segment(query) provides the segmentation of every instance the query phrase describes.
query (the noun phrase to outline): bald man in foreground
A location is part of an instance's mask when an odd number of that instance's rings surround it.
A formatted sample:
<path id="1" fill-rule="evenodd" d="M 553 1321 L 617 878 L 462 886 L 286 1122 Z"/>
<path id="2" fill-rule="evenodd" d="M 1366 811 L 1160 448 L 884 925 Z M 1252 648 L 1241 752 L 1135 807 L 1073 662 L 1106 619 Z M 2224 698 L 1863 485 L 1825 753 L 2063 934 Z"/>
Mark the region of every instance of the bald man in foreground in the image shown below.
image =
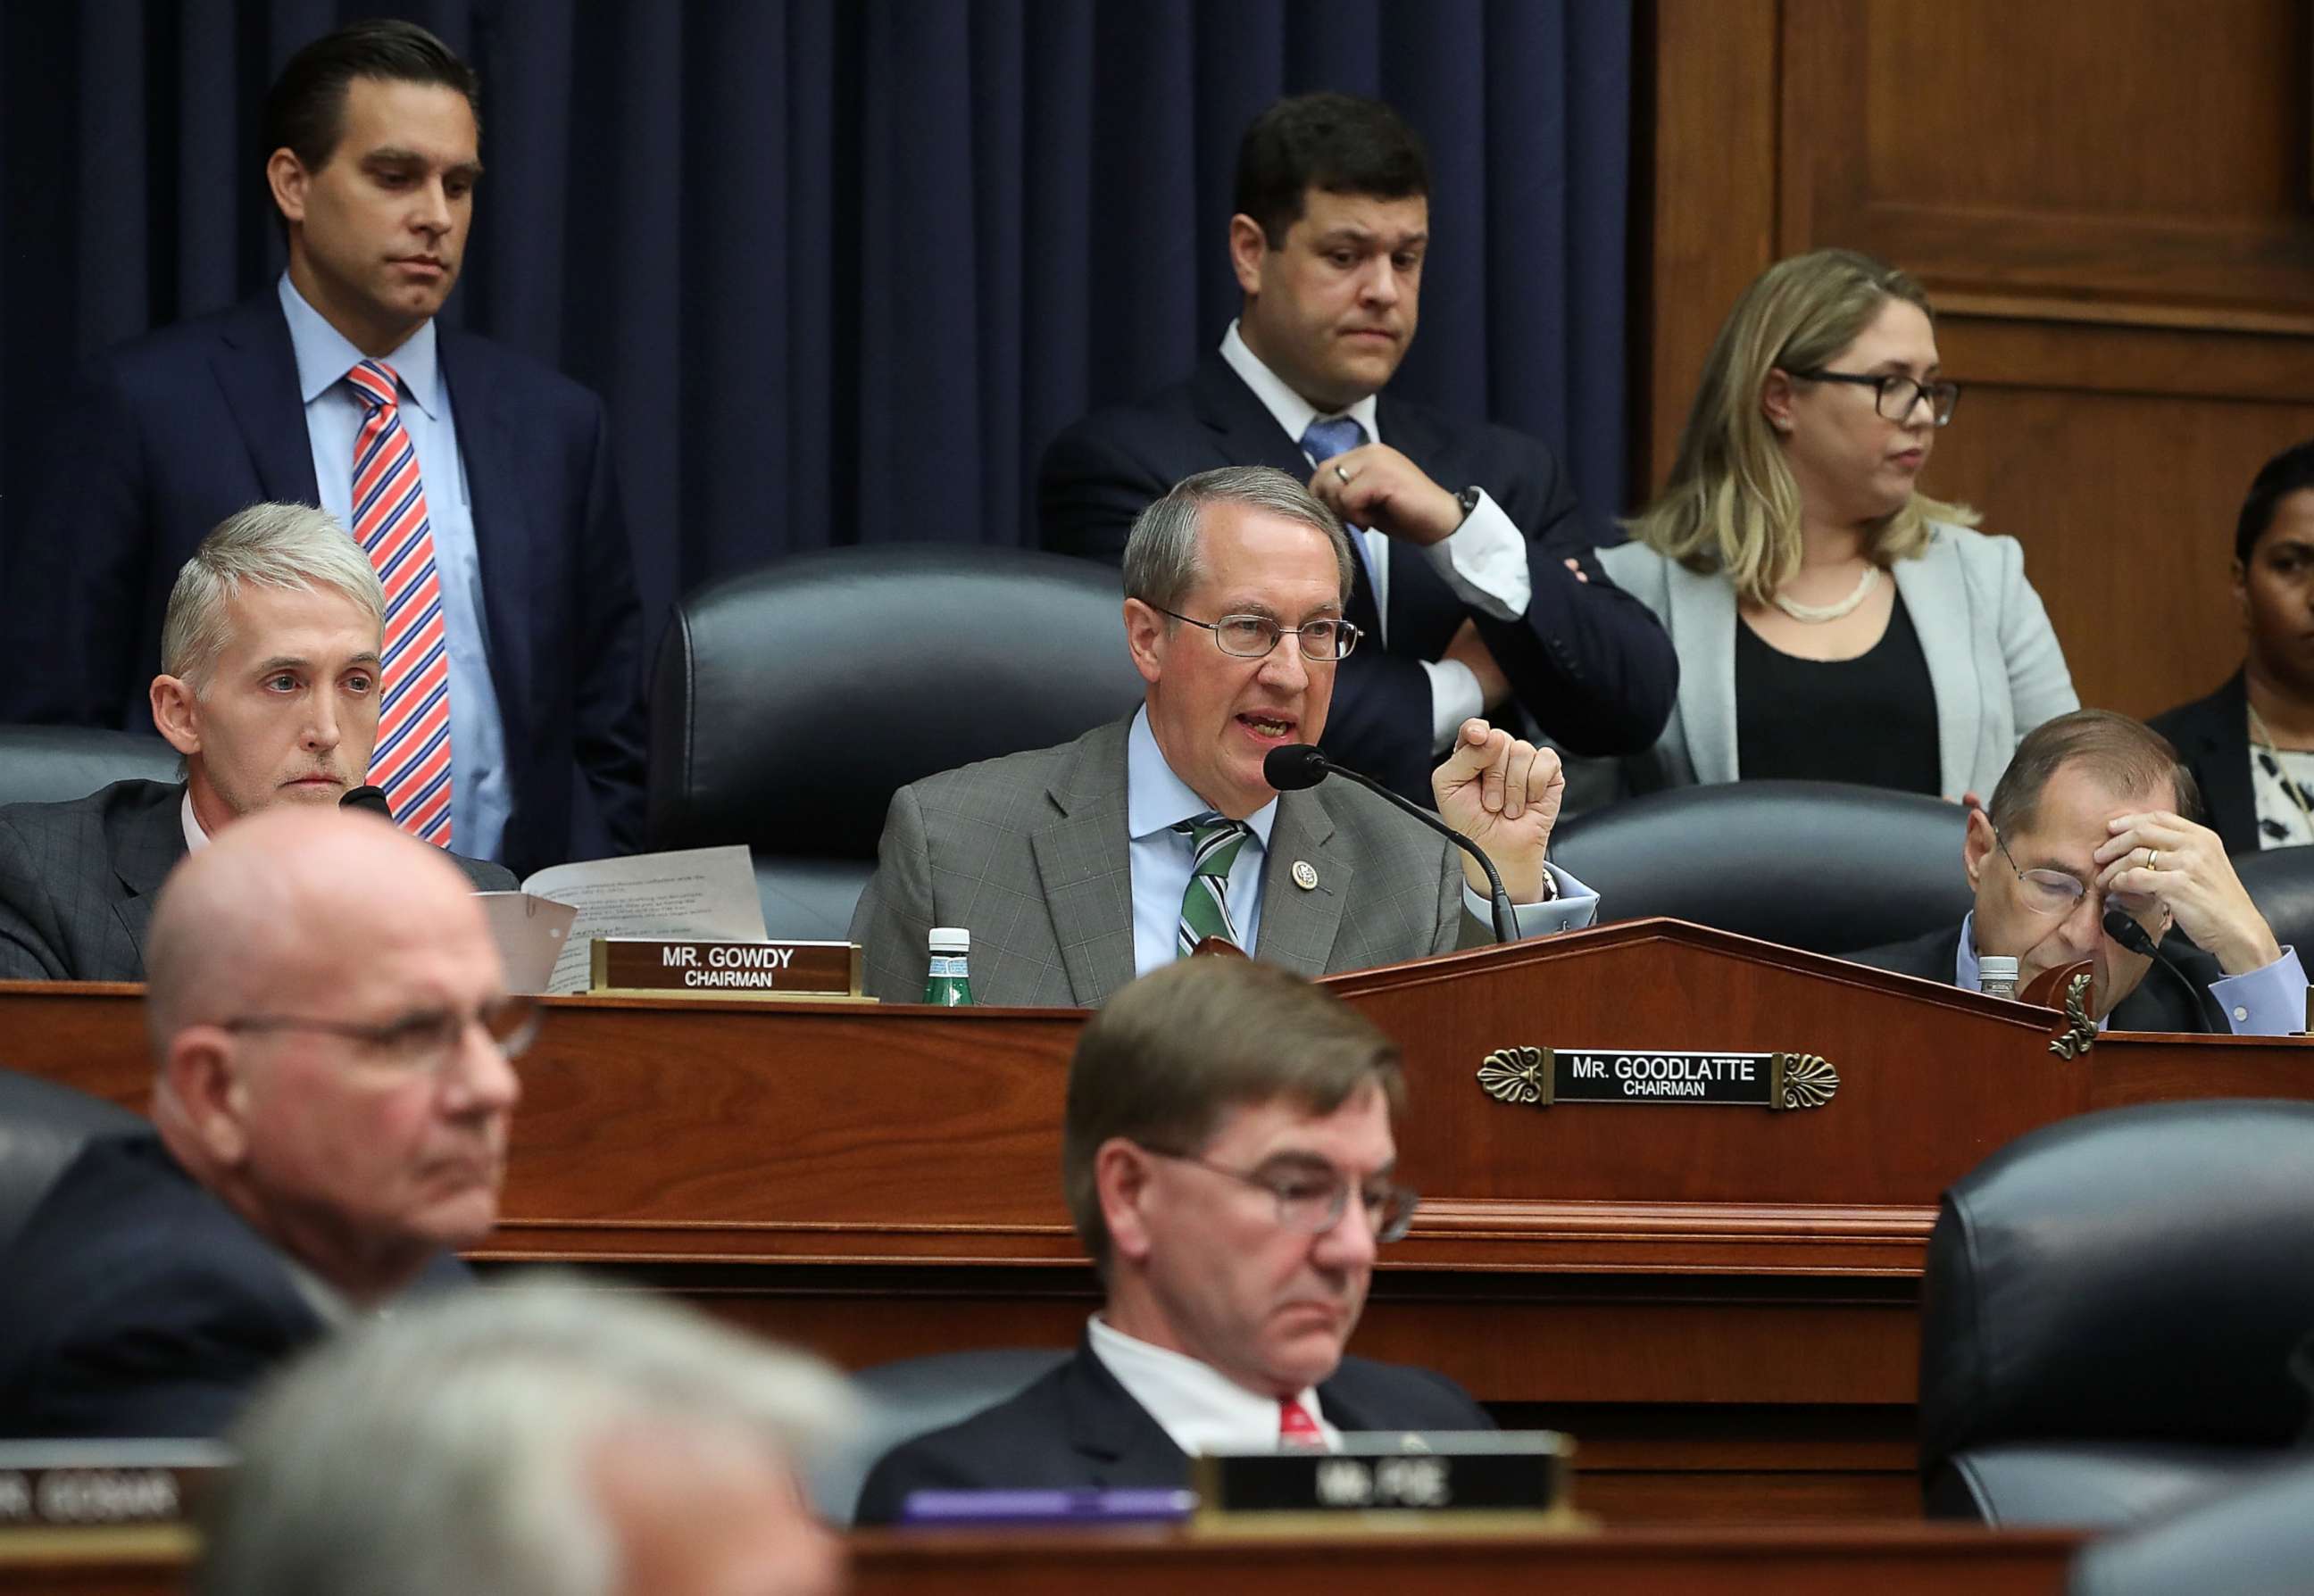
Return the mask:
<path id="1" fill-rule="evenodd" d="M 500 963 L 468 882 L 440 852 L 363 815 L 287 808 L 248 816 L 181 864 L 164 885 L 150 930 L 147 1019 L 155 1067 L 151 1130 L 93 1142 L 58 1179 L 0 1263 L 10 1307 L 0 1318 L 0 1435 L 24 1437 L 213 1436 L 224 1431 L 261 1375 L 331 1327 L 372 1314 L 413 1284 L 463 1279 L 453 1250 L 479 1241 L 495 1224 L 509 1117 L 520 1089 L 510 1063 L 535 1033 L 535 1004 L 508 994 Z"/>

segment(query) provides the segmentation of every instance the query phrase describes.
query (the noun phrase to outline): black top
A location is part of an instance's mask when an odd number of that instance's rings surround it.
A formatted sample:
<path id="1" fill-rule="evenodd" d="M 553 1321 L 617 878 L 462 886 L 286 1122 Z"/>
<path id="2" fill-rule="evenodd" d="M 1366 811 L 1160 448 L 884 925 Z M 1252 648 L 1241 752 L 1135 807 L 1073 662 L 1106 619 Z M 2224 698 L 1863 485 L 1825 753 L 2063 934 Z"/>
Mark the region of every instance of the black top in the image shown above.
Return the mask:
<path id="1" fill-rule="evenodd" d="M 1918 638 L 1900 595 L 1880 640 L 1863 655 L 1843 661 L 1815 661 L 1788 655 L 1770 645 L 1738 619 L 1735 660 L 1738 771 L 1743 778 L 1841 781 L 1942 797 L 1936 693 Z"/>

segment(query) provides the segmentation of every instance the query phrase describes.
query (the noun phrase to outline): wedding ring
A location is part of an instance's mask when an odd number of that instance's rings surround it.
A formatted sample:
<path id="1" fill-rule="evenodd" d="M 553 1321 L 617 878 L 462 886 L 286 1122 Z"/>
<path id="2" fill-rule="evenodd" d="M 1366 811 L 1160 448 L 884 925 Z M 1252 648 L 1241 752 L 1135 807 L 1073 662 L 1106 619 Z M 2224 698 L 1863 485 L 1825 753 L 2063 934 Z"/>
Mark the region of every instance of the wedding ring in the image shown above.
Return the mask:
<path id="1" fill-rule="evenodd" d="M 2158 858 L 2158 851 L 2149 847 L 2147 851 L 2148 854 L 2145 869 L 2150 872 L 2155 871 L 2157 868 L 2155 861 Z"/>
<path id="2" fill-rule="evenodd" d="M 1334 468 L 1335 473 L 1342 483 L 1348 484 L 1352 480 L 1352 476 L 1340 463 L 1335 463 Z"/>

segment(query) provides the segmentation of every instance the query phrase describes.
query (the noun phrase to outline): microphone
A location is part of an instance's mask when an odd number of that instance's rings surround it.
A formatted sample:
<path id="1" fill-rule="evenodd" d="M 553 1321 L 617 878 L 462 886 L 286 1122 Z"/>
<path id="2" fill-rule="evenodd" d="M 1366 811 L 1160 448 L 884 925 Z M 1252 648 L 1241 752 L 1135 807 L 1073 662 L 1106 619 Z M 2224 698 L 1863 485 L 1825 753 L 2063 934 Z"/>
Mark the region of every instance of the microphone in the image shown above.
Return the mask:
<path id="1" fill-rule="evenodd" d="M 1454 843 L 1479 864 L 1491 887 L 1490 915 L 1497 941 L 1506 943 L 1518 940 L 1515 912 L 1494 862 L 1473 841 L 1444 824 L 1439 817 L 1372 779 L 1329 761 L 1318 747 L 1309 745 L 1287 745 L 1273 749 L 1265 757 L 1262 773 L 1270 786 L 1281 792 L 1312 788 L 1330 775 L 1337 775 L 1371 790 Z"/>
<path id="2" fill-rule="evenodd" d="M 340 798 L 340 808 L 372 812 L 391 822 L 393 817 L 386 796 L 381 788 L 374 785 L 364 785 L 348 790 Z"/>
<path id="3" fill-rule="evenodd" d="M 2128 950 L 2151 960 L 2186 990 L 2196 1013 L 2209 1025 L 2212 1035 L 2229 1035 L 2232 1030 L 2212 995 L 2185 974 L 2159 949 L 2153 939 L 2133 917 L 2118 908 L 2106 907 L 2101 921 L 2106 934 Z"/>

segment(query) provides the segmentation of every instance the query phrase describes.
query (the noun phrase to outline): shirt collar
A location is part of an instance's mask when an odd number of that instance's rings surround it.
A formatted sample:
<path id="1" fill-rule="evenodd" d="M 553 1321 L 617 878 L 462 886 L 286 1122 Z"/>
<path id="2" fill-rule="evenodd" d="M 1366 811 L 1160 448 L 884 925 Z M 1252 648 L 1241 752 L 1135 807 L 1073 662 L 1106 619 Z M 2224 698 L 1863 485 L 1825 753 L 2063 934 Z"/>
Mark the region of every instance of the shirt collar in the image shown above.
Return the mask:
<path id="1" fill-rule="evenodd" d="M 302 403 L 309 404 L 340 381 L 366 357 L 302 296 L 285 270 L 278 283 L 279 298 L 288 326 L 298 373 Z M 430 317 L 402 345 L 383 358 L 393 368 L 405 394 L 428 419 L 440 419 L 440 398 L 436 327 Z"/>
<path id="2" fill-rule="evenodd" d="M 183 794 L 181 809 L 181 823 L 189 853 L 197 852 L 207 846 L 211 840 L 197 816 L 188 784 Z"/>
<path id="3" fill-rule="evenodd" d="M 1221 346 L 1221 355 L 1297 445 L 1312 421 L 1329 413 L 1319 410 L 1265 365 L 1242 339 L 1237 320 L 1232 319 Z M 1370 393 L 1339 414 L 1358 420 L 1369 443 L 1379 441 L 1377 396 Z"/>
<path id="4" fill-rule="evenodd" d="M 1981 971 L 1973 932 L 1974 913 L 1972 910 L 1964 920 L 1956 957 L 1956 985 L 1965 990 L 1981 991 Z"/>
<path id="5" fill-rule="evenodd" d="M 1134 1398 L 1189 1456 L 1204 1451 L 1276 1450 L 1279 1440 L 1281 1400 L 1246 1389 L 1203 1362 L 1118 1331 L 1096 1314 L 1088 1324 L 1088 1339 L 1095 1355 Z M 1315 1387 L 1299 1392 L 1296 1398 L 1317 1422 L 1330 1445 L 1338 1433 L 1325 1419 Z"/>
<path id="6" fill-rule="evenodd" d="M 1215 810 L 1214 806 L 1198 796 L 1171 770 L 1149 726 L 1146 704 L 1135 713 L 1128 736 L 1128 837 L 1141 842 L 1184 821 Z M 1276 816 L 1277 799 L 1274 798 L 1245 820 L 1266 852 Z"/>

